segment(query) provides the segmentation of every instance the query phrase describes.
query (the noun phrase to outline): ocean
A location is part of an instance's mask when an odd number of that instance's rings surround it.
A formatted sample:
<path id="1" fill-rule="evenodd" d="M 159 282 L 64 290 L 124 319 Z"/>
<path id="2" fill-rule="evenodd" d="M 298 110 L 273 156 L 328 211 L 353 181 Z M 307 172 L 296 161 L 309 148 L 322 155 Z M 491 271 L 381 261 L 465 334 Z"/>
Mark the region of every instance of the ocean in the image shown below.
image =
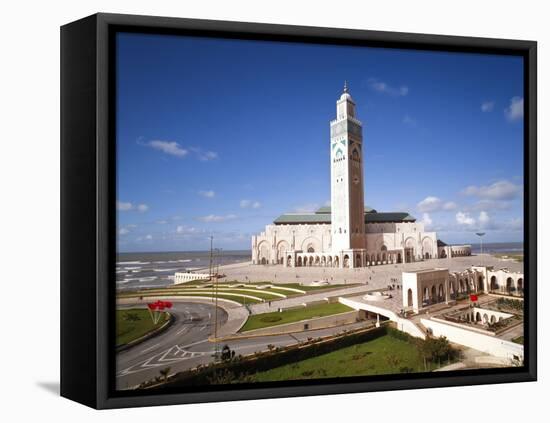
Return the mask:
<path id="1" fill-rule="evenodd" d="M 121 253 L 117 254 L 116 275 L 116 282 L 117 290 L 124 290 L 167 286 L 173 284 L 174 272 L 197 271 L 208 271 L 210 260 L 210 251 L 192 251 L 188 252 L 162 252 L 140 253 Z M 213 264 L 223 265 L 251 261 L 251 256 L 250 250 L 228 251 L 223 250 L 220 255 L 214 254 Z"/>
<path id="2" fill-rule="evenodd" d="M 196 271 L 207 271 L 210 261 L 210 251 L 191 251 L 189 252 L 162 252 L 140 253 L 121 253 L 117 254 L 116 277 L 116 286 L 119 291 L 141 288 L 148 288 L 168 286 L 172 284 L 175 272 Z M 214 264 L 223 265 L 251 261 L 251 255 L 250 250 L 224 250 L 220 256 L 214 256 Z M 483 253 L 507 253 L 514 254 L 523 253 L 523 242 L 508 242 L 506 243 L 483 243 Z M 472 254 L 480 253 L 480 244 L 472 244 Z"/>
<path id="3" fill-rule="evenodd" d="M 523 242 L 501 242 L 499 243 L 483 243 L 483 253 L 501 253 L 499 254 L 507 253 L 514 254 L 523 253 L 524 249 L 524 245 Z M 472 253 L 479 253 L 481 245 L 472 243 Z"/>

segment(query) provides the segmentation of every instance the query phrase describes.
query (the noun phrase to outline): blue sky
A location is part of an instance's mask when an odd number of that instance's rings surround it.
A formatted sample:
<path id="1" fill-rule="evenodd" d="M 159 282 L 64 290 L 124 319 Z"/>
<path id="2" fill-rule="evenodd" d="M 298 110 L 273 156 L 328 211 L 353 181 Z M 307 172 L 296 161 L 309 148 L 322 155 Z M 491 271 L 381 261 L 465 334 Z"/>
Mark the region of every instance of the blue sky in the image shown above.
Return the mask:
<path id="1" fill-rule="evenodd" d="M 329 121 L 335 118 L 335 103 L 346 79 L 357 106 L 358 118 L 364 123 L 365 203 L 379 211 L 407 211 L 426 224 L 428 230 L 437 230 L 439 238 L 449 243 L 476 242 L 474 231 L 485 230 L 487 242 L 521 241 L 523 236 L 523 65 L 520 57 L 216 39 L 159 35 L 119 34 L 117 41 L 117 203 L 119 251 L 175 251 L 208 249 L 211 233 L 219 247 L 227 249 L 248 249 L 251 237 L 283 212 L 313 210 L 330 200 Z"/>

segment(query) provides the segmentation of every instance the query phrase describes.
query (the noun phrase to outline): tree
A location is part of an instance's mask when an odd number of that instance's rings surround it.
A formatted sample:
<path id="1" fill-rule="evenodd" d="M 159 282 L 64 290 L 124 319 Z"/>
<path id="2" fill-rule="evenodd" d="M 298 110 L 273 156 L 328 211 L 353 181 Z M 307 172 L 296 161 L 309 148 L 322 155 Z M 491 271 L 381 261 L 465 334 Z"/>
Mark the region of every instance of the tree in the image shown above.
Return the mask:
<path id="1" fill-rule="evenodd" d="M 166 367 L 166 368 L 160 370 L 161 377 L 162 375 L 165 383 L 167 380 L 167 378 L 171 368 L 170 367 Z"/>

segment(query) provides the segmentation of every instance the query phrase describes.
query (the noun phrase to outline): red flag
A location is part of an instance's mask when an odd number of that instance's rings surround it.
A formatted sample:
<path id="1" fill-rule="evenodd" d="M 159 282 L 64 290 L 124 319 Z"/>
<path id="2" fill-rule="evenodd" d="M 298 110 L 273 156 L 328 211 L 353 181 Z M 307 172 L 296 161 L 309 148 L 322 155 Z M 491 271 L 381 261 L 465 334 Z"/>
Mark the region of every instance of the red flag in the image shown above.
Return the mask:
<path id="1" fill-rule="evenodd" d="M 470 301 L 475 302 L 479 301 L 478 300 L 478 299 L 477 295 L 474 294 L 470 294 Z"/>

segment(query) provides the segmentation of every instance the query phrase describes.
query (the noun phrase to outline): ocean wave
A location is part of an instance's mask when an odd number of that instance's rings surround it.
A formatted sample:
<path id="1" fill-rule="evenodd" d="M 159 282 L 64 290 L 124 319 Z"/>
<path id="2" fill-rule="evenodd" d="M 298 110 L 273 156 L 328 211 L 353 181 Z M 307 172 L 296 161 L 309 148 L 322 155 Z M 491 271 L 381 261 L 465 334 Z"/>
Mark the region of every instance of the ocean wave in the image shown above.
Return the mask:
<path id="1" fill-rule="evenodd" d="M 169 269 L 164 269 L 160 268 L 162 269 L 153 269 L 154 272 L 174 272 L 178 270 L 177 268 Z"/>

